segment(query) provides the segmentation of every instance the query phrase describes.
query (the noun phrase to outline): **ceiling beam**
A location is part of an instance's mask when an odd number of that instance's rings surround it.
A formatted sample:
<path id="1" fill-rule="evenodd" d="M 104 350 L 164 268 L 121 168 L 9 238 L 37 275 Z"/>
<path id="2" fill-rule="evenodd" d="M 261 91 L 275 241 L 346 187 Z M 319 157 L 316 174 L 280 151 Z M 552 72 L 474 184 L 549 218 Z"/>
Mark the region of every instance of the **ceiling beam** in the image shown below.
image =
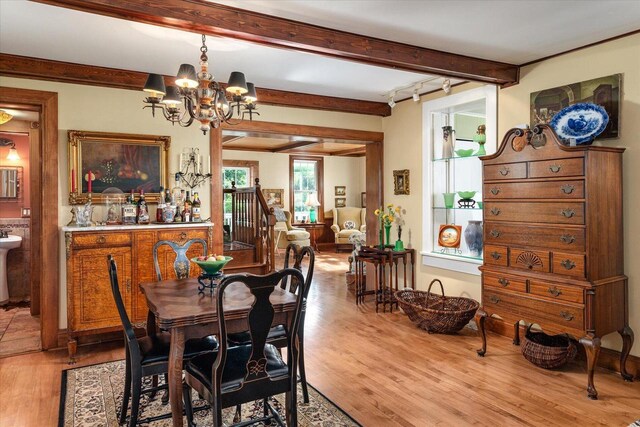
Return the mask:
<path id="1" fill-rule="evenodd" d="M 270 122 L 254 120 L 255 121 L 243 121 L 237 124 L 231 125 L 226 123 L 222 123 L 222 128 L 225 135 L 267 137 L 275 135 L 287 135 L 311 138 L 318 138 L 344 140 L 352 142 L 367 143 L 380 142 L 384 141 L 384 132 L 379 132 L 317 126 Z"/>
<path id="2" fill-rule="evenodd" d="M 338 151 L 330 153 L 331 156 L 338 156 L 355 155 L 366 154 L 366 148 L 367 147 L 363 146 L 362 147 L 354 148 L 351 149 Z"/>
<path id="3" fill-rule="evenodd" d="M 98 86 L 141 91 L 147 78 L 147 73 L 118 69 L 94 66 L 58 61 L 0 53 L 0 75 L 12 77 L 53 81 L 68 83 Z M 263 88 L 256 88 L 260 104 L 334 111 L 387 117 L 391 114 L 391 108 L 385 103 L 299 93 Z M 165 76 L 166 84 L 172 84 L 176 76 Z"/>
<path id="4" fill-rule="evenodd" d="M 222 143 L 223 147 L 224 145 L 240 139 L 242 139 L 245 137 L 241 136 L 223 135 L 222 138 Z"/>
<path id="5" fill-rule="evenodd" d="M 200 0 L 33 0 L 42 3 L 139 22 L 210 35 L 229 37 L 266 45 L 324 55 L 374 65 L 415 72 L 440 75 L 503 85 L 511 85 L 518 82 L 520 68 L 515 65 L 455 54 L 327 28 Z"/>
<path id="6" fill-rule="evenodd" d="M 276 153 L 298 148 L 306 146 L 319 144 L 323 142 L 320 140 L 318 141 L 305 141 L 297 142 L 285 145 L 271 150 L 272 152 Z"/>

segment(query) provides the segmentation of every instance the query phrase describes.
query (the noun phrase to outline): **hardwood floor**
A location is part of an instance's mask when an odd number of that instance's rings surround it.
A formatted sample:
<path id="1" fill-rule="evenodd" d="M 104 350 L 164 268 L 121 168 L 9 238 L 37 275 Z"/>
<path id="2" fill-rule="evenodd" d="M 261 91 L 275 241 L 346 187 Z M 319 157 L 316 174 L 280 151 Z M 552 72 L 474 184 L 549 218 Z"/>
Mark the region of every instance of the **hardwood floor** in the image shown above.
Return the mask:
<path id="1" fill-rule="evenodd" d="M 314 286 L 311 290 L 306 320 L 305 349 L 308 381 L 365 426 L 453 426 L 472 425 L 509 426 L 589 426 L 594 425 L 625 426 L 640 418 L 640 382 L 626 383 L 614 372 L 598 369 L 596 380 L 600 401 L 587 400 L 585 368 L 582 362 L 575 362 L 561 371 L 548 371 L 537 368 L 526 361 L 508 338 L 490 334 L 487 357 L 479 358 L 474 351 L 481 344 L 474 331 L 466 329 L 459 335 L 430 335 L 414 327 L 402 312 L 376 314 L 369 296 L 365 306 L 356 307 L 344 283 L 348 255 L 324 252 L 317 257 Z M 57 426 L 60 388 L 60 372 L 67 367 L 66 351 L 60 350 L 11 357 L 0 360 L 0 427 Z M 79 347 L 77 367 L 123 358 L 124 353 L 119 342 Z"/>

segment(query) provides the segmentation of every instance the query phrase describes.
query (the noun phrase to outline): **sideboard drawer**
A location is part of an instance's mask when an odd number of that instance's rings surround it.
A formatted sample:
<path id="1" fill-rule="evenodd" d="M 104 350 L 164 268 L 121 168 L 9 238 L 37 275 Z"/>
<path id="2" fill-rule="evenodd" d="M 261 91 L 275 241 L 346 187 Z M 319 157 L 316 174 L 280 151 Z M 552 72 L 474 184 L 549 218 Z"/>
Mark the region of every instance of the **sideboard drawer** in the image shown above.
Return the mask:
<path id="1" fill-rule="evenodd" d="M 490 165 L 484 166 L 484 180 L 495 180 L 518 179 L 527 178 L 527 164 L 523 162 L 521 163 L 513 163 L 494 165 Z"/>
<path id="2" fill-rule="evenodd" d="M 522 279 L 513 276 L 501 275 L 496 275 L 484 274 L 483 277 L 483 285 L 490 288 L 502 289 L 510 291 L 520 292 L 525 293 L 527 290 L 526 281 Z"/>
<path id="3" fill-rule="evenodd" d="M 485 263 L 493 265 L 502 266 L 508 266 L 508 251 L 507 247 L 501 246 L 485 245 L 484 250 L 484 259 Z"/>
<path id="4" fill-rule="evenodd" d="M 579 158 L 559 159 L 554 160 L 529 162 L 529 178 L 535 178 L 563 177 L 568 176 L 580 176 L 584 175 L 584 163 L 583 156 Z"/>
<path id="5" fill-rule="evenodd" d="M 500 222 L 496 222 L 486 221 L 484 227 L 484 241 L 489 244 L 498 244 L 518 246 L 530 246 L 581 252 L 585 250 L 585 232 L 584 228 L 579 228 L 569 229 L 565 227 L 541 226 L 532 226 Z"/>
<path id="6" fill-rule="evenodd" d="M 179 243 L 180 244 L 184 244 L 187 240 L 194 239 L 198 238 L 207 241 L 208 237 L 208 232 L 206 228 L 199 228 L 197 229 L 184 229 L 162 230 L 158 231 L 158 240 L 160 241 L 165 240 Z"/>
<path id="7" fill-rule="evenodd" d="M 487 201 L 484 205 L 484 214 L 486 220 L 490 220 L 514 222 L 526 222 L 559 224 L 584 224 L 584 203 L 578 202 L 505 202 Z"/>
<path id="8" fill-rule="evenodd" d="M 566 181 L 529 182 L 515 183 L 492 183 L 484 185 L 483 196 L 484 200 L 517 198 L 526 199 L 553 198 L 558 198 L 577 199 L 584 198 L 584 180 L 568 180 Z"/>
<path id="9" fill-rule="evenodd" d="M 529 291 L 532 295 L 536 295 L 569 302 L 580 303 L 584 303 L 584 292 L 582 288 L 574 286 L 569 286 L 535 280 L 530 280 L 529 287 Z"/>
<path id="10" fill-rule="evenodd" d="M 550 272 L 549 257 L 549 252 L 525 249 L 518 249 L 510 248 L 509 253 L 509 266 L 511 267 L 524 269 L 532 271 L 546 272 Z"/>
<path id="11" fill-rule="evenodd" d="M 574 277 L 585 278 L 585 256 L 581 254 L 573 254 L 557 252 L 553 252 L 553 261 L 552 272 L 557 274 L 566 275 Z"/>
<path id="12" fill-rule="evenodd" d="M 109 231 L 104 233 L 94 232 L 89 233 L 77 232 L 73 233 L 72 243 L 73 247 L 78 248 L 98 247 L 105 246 L 131 246 L 131 234 L 127 232 L 113 232 Z"/>

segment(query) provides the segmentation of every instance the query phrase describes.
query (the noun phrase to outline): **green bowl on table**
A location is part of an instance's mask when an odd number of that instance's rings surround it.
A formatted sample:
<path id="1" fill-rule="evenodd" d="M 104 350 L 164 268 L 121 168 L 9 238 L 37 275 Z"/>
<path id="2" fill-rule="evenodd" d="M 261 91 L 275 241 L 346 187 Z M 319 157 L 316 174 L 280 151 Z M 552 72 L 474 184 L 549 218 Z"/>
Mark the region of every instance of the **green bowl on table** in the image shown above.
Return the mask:
<path id="1" fill-rule="evenodd" d="M 458 191 L 457 193 L 461 199 L 471 199 L 475 196 L 476 192 L 477 191 Z"/>
<path id="2" fill-rule="evenodd" d="M 214 275 L 220 271 L 230 261 L 234 259 L 229 256 L 224 256 L 224 259 L 207 261 L 209 260 L 198 260 L 198 258 L 191 258 L 191 261 L 199 266 L 203 271 L 205 273 L 209 275 Z"/>
<path id="3" fill-rule="evenodd" d="M 459 149 L 454 152 L 460 157 L 468 157 L 473 153 L 474 149 Z"/>

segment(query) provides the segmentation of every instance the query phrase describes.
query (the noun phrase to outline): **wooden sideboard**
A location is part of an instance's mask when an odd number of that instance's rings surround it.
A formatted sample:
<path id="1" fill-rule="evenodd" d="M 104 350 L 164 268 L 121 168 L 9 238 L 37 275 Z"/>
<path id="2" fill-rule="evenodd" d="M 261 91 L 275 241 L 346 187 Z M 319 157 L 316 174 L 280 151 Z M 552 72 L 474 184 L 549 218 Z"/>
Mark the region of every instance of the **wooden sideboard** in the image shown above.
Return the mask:
<path id="1" fill-rule="evenodd" d="M 593 377 L 602 337 L 616 331 L 622 336 L 621 373 L 623 378 L 630 381 L 633 377 L 626 371 L 626 361 L 633 342 L 633 333 L 628 324 L 628 285 L 623 266 L 622 171 L 622 149 L 596 146 L 569 147 L 561 144 L 554 132 L 544 124 L 531 130 L 512 129 L 508 132 L 496 154 L 483 157 L 484 241 L 484 263 L 482 267 L 482 308 L 478 311 L 477 318 L 483 342 L 479 355 L 483 356 L 486 351 L 485 318 L 494 314 L 514 324 L 515 336 L 514 343 L 519 345 L 519 321 L 534 323 L 551 333 L 566 333 L 578 339 L 587 351 L 588 398 L 597 399 Z"/>
<path id="2" fill-rule="evenodd" d="M 132 323 L 143 323 L 147 320 L 148 311 L 145 298 L 138 287 L 138 283 L 156 280 L 153 256 L 153 247 L 157 241 L 166 240 L 183 243 L 190 239 L 199 238 L 205 240 L 210 248 L 212 247 L 212 223 L 201 224 L 95 227 L 63 227 L 66 247 L 67 291 L 67 316 L 68 350 L 71 361 L 75 358 L 78 336 L 109 332 L 121 329 L 121 322 L 112 296 L 106 260 L 108 255 L 112 255 L 117 263 L 120 289 L 127 311 Z M 176 278 L 172 267 L 176 256 L 169 246 L 161 246 L 158 251 L 158 258 L 163 279 Z M 187 253 L 189 258 L 202 255 L 203 251 L 202 244 L 193 244 Z M 190 276 L 197 276 L 200 270 L 196 266 L 190 270 Z"/>

